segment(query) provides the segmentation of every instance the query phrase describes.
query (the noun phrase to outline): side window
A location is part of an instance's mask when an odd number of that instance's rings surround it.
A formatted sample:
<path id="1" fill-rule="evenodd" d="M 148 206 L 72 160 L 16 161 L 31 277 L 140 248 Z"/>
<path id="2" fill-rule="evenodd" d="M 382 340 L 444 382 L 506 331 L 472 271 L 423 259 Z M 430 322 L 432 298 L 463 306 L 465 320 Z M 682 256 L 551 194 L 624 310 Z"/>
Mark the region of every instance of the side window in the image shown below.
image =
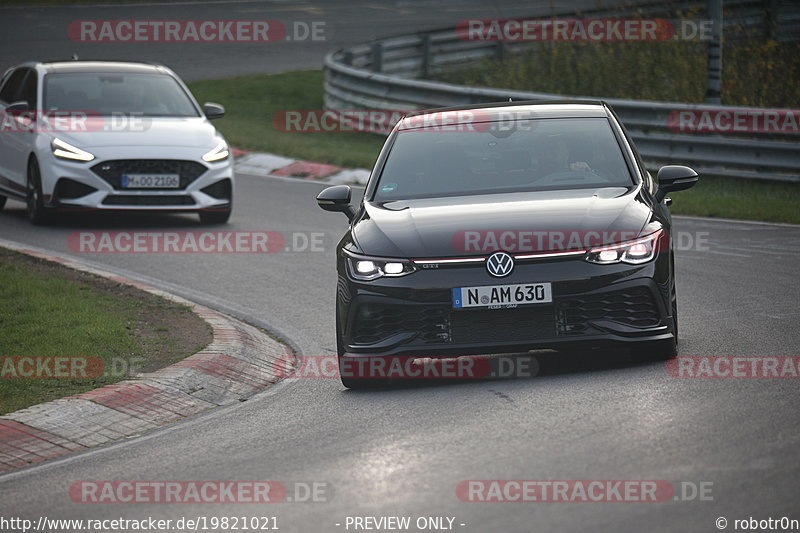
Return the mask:
<path id="1" fill-rule="evenodd" d="M 27 73 L 28 69 L 18 69 L 8 76 L 5 83 L 0 90 L 0 100 L 6 104 L 10 104 L 18 100 L 18 98 L 22 84 Z"/>
<path id="2" fill-rule="evenodd" d="M 29 109 L 35 110 L 37 107 L 37 73 L 33 70 L 28 70 L 28 74 L 23 81 L 22 86 L 17 98 L 19 100 L 28 102 Z"/>

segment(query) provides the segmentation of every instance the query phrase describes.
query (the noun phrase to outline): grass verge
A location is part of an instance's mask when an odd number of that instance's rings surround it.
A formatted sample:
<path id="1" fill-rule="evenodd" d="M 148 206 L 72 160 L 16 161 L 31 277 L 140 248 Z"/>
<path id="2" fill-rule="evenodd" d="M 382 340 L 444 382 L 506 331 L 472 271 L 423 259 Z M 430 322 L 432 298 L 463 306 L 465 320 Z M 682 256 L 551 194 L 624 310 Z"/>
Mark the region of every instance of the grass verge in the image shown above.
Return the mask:
<path id="1" fill-rule="evenodd" d="M 309 71 L 296 71 L 272 75 L 253 75 L 230 79 L 191 82 L 189 86 L 199 102 L 212 101 L 218 102 L 226 106 L 226 116 L 215 123 L 231 144 L 239 148 L 255 151 L 265 151 L 286 156 L 348 167 L 371 168 L 376 158 L 385 138 L 377 134 L 350 132 L 281 132 L 273 123 L 273 118 L 277 112 L 287 110 L 319 110 L 323 108 L 323 71 Z"/>
<path id="2" fill-rule="evenodd" d="M 0 415 L 32 405 L 75 394 L 120 381 L 140 372 L 153 371 L 178 361 L 204 348 L 213 339 L 210 326 L 186 307 L 126 285 L 8 250 L 0 248 L 0 390 Z M 79 357 L 76 372 L 67 372 L 68 377 L 19 377 L 31 371 L 38 374 L 55 373 L 52 359 L 43 367 L 39 362 L 54 357 Z M 23 363 L 21 357 L 40 359 L 29 359 Z"/>
<path id="3" fill-rule="evenodd" d="M 343 132 L 315 133 L 280 132 L 273 124 L 273 116 L 278 111 L 323 109 L 323 75 L 321 71 L 296 71 L 274 75 L 258 75 L 229 79 L 193 82 L 189 84 L 199 101 L 216 101 L 226 106 L 227 116 L 215 123 L 232 145 L 248 150 L 265 151 L 297 158 L 349 167 L 371 168 L 385 138 L 378 134 Z M 777 222 L 800 223 L 800 184 L 731 179 L 727 180 L 701 177 L 699 184 L 690 190 L 673 194 L 673 213 L 680 214 Z"/>

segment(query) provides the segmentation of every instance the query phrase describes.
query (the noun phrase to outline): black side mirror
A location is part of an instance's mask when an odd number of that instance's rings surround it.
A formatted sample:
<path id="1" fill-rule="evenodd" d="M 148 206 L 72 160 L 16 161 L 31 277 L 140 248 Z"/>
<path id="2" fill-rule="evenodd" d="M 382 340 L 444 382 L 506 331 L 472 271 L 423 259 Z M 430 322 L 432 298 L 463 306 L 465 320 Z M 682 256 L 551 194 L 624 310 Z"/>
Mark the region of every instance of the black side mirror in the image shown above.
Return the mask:
<path id="1" fill-rule="evenodd" d="M 316 199 L 319 207 L 326 211 L 337 212 L 343 212 L 351 221 L 355 215 L 355 210 L 351 204 L 351 188 L 347 185 L 337 185 L 326 188 L 317 195 Z"/>
<path id="2" fill-rule="evenodd" d="M 699 179 L 698 174 L 692 169 L 685 166 L 673 165 L 669 165 L 661 168 L 658 172 L 657 177 L 659 184 L 659 188 L 656 194 L 656 199 L 660 202 L 665 197 L 667 193 L 689 189 L 695 185 Z"/>
<path id="3" fill-rule="evenodd" d="M 23 113 L 30 110 L 30 107 L 27 101 L 18 101 L 12 103 L 5 108 L 5 112 L 10 114 L 13 113 Z"/>
<path id="4" fill-rule="evenodd" d="M 222 118 L 225 114 L 225 109 L 222 105 L 210 102 L 206 102 L 203 106 L 203 111 L 205 115 L 209 120 L 213 120 L 218 118 Z"/>

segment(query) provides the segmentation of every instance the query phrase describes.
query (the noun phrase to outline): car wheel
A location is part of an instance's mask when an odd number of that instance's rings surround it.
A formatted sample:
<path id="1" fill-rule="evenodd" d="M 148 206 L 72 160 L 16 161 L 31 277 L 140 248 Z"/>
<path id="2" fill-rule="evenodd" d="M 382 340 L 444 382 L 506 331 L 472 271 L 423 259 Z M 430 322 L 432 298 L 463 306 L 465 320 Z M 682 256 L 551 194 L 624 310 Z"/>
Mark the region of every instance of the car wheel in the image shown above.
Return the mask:
<path id="1" fill-rule="evenodd" d="M 4 196 L 0 196 L 0 209 L 1 211 L 4 207 L 6 203 L 7 199 L 8 198 Z"/>
<path id="2" fill-rule="evenodd" d="M 28 165 L 27 189 L 26 194 L 26 209 L 28 220 L 35 225 L 39 225 L 47 223 L 49 216 L 48 210 L 44 205 L 42 193 L 41 178 L 40 170 L 37 160 L 32 158 Z"/>
<path id="3" fill-rule="evenodd" d="M 671 302 L 672 321 L 673 331 L 673 338 L 667 340 L 645 343 L 641 346 L 637 346 L 632 349 L 632 357 L 635 361 L 646 362 L 660 361 L 670 359 L 676 357 L 677 353 L 678 333 L 678 316 L 676 290 L 673 287 Z"/>
<path id="4" fill-rule="evenodd" d="M 231 215 L 232 209 L 225 209 L 227 210 L 215 211 L 202 211 L 198 212 L 201 223 L 206 224 L 222 224 L 227 223 Z"/>

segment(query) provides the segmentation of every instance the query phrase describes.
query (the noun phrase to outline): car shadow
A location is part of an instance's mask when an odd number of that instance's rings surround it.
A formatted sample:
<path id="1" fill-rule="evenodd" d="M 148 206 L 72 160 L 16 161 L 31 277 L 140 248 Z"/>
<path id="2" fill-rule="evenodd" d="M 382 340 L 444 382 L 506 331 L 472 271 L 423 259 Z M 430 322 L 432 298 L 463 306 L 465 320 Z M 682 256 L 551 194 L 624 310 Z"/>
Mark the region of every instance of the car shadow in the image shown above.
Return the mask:
<path id="1" fill-rule="evenodd" d="M 143 212 L 129 211 L 122 212 L 88 211 L 60 211 L 51 214 L 51 219 L 45 225 L 31 227 L 54 228 L 85 229 L 101 230 L 108 229 L 130 229 L 134 228 L 151 229 L 194 229 L 218 226 L 210 224 L 201 224 L 196 213 L 156 212 L 151 211 Z M 24 204 L 17 203 L 13 205 L 8 205 L 0 212 L 0 216 L 16 219 L 27 223 Z"/>
<path id="2" fill-rule="evenodd" d="M 479 371 L 474 377 L 464 378 L 434 378 L 395 380 L 388 379 L 378 387 L 361 389 L 346 389 L 345 393 L 373 393 L 392 390 L 451 386 L 457 385 L 543 379 L 567 375 L 594 374 L 600 372 L 651 365 L 663 365 L 665 362 L 642 362 L 632 359 L 630 353 L 626 348 L 614 349 L 591 348 L 582 350 L 539 350 L 526 353 L 476 356 L 483 364 L 478 367 L 486 369 L 486 361 L 490 361 L 491 376 Z"/>

